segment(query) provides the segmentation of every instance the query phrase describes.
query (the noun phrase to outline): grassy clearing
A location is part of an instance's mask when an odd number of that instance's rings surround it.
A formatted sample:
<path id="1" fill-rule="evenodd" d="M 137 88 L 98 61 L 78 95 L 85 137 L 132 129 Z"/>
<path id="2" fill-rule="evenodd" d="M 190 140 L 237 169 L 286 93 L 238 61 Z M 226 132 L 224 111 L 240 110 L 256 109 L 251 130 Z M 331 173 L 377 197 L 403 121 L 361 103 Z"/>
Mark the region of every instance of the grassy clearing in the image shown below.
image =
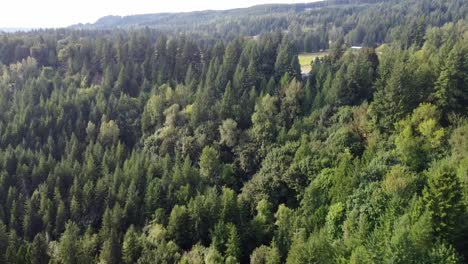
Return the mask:
<path id="1" fill-rule="evenodd" d="M 309 73 L 311 69 L 311 64 L 315 59 L 316 58 L 320 58 L 326 56 L 328 53 L 328 51 L 323 51 L 325 52 L 306 53 L 302 53 L 298 55 L 299 63 L 301 67 L 301 72 L 304 73 Z"/>

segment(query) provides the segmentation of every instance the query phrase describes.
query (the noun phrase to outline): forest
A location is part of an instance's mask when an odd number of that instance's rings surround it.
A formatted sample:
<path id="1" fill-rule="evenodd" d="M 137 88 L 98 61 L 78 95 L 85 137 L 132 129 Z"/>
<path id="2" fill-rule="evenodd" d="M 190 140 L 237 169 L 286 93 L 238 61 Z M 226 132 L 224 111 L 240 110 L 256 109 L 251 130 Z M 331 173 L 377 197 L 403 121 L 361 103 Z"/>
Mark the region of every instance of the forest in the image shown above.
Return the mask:
<path id="1" fill-rule="evenodd" d="M 154 22 L 154 17 L 165 21 L 165 15 L 103 19 L 107 26 L 92 25 L 0 34 L 0 263 L 15 264 L 112 264 L 181 263 L 185 264 L 374 263 L 415 263 L 452 264 L 468 262 L 468 0 L 331 0 L 321 3 L 254 7 L 244 11 L 172 14 L 169 22 Z M 328 50 L 328 55 L 313 60 L 310 73 L 301 74 L 298 53 Z"/>

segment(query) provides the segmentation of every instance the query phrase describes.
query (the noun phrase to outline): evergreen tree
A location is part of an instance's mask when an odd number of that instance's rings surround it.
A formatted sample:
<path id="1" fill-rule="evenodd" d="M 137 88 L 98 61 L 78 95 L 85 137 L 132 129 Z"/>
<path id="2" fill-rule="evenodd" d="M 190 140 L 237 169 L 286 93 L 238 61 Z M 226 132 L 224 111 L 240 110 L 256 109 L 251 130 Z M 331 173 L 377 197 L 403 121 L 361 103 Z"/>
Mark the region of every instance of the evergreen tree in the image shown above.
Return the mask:
<path id="1" fill-rule="evenodd" d="M 48 245 L 46 239 L 43 234 L 40 233 L 35 236 L 31 246 L 30 252 L 31 256 L 32 263 L 45 264 L 49 263 L 48 249 Z"/>
<path id="2" fill-rule="evenodd" d="M 80 263 L 79 260 L 80 260 L 78 252 L 79 252 L 79 246 L 78 242 L 79 234 L 79 228 L 74 222 L 69 222 L 66 224 L 65 231 L 60 238 L 60 242 L 58 246 L 58 257 L 59 261 L 63 263 L 70 264 Z"/>
<path id="3" fill-rule="evenodd" d="M 202 175 L 207 183 L 217 183 L 219 180 L 219 173 L 220 163 L 217 150 L 216 150 L 212 147 L 207 146 L 203 150 L 200 156 L 200 160 L 199 163 L 201 177 Z"/>
<path id="4" fill-rule="evenodd" d="M 449 165 L 447 160 L 442 161 L 434 164 L 427 173 L 428 178 L 427 185 L 423 192 L 423 198 L 427 209 L 431 215 L 434 231 L 436 235 L 441 237 L 450 241 L 456 241 L 457 236 L 461 234 L 460 232 L 463 207 L 462 202 L 462 197 L 460 184 L 453 167 Z"/>
<path id="5" fill-rule="evenodd" d="M 395 62 L 388 80 L 384 86 L 378 88 L 374 96 L 374 101 L 371 106 L 371 111 L 377 125 L 386 131 L 391 131 L 394 127 L 394 123 L 404 117 L 409 111 L 415 107 L 414 99 L 416 98 L 415 91 L 414 93 L 415 88 L 412 81 L 413 80 L 411 70 L 406 67 L 405 60 L 400 59 Z"/>
<path id="6" fill-rule="evenodd" d="M 220 136 L 220 143 L 224 144 L 229 147 L 233 147 L 236 145 L 238 136 L 237 122 L 231 119 L 227 119 L 222 122 L 222 124 L 219 128 Z"/>
<path id="7" fill-rule="evenodd" d="M 6 262 L 6 255 L 8 246 L 13 244 L 12 241 L 9 243 L 8 233 L 7 232 L 6 227 L 2 221 L 0 221 L 0 262 Z"/>
<path id="8" fill-rule="evenodd" d="M 169 237 L 175 241 L 179 245 L 183 248 L 188 249 L 191 244 L 190 235 L 192 231 L 191 228 L 191 223 L 190 216 L 186 207 L 177 205 L 173 209 L 170 215 L 167 229 Z"/>
<path id="9" fill-rule="evenodd" d="M 228 238 L 226 244 L 226 256 L 229 256 L 235 259 L 239 260 L 241 256 L 241 250 L 240 239 L 238 234 L 237 229 L 234 224 L 230 224 L 229 226 L 228 224 Z"/>
<path id="10" fill-rule="evenodd" d="M 468 67 L 468 52 L 466 46 L 459 45 L 455 45 L 444 62 L 441 72 L 438 79 L 435 84 L 435 92 L 434 96 L 437 104 L 445 113 L 454 111 L 457 112 L 466 112 L 468 103 L 468 73 L 467 75 Z"/>
<path id="11" fill-rule="evenodd" d="M 468 258 L 467 202 L 468 198 L 467 76 L 467 9 L 466 0 L 352 0 L 248 8 L 242 10 L 104 18 L 94 24 L 62 29 L 0 34 L 0 263 L 249 263 L 461 263 Z M 302 74 L 299 63 L 311 65 L 311 71 Z M 314 62 L 305 60 L 316 55 Z"/>
<path id="12" fill-rule="evenodd" d="M 278 108 L 277 104 L 278 102 L 277 98 L 269 95 L 265 95 L 255 106 L 255 111 L 252 117 L 252 124 L 253 122 L 252 130 L 252 134 L 259 144 L 265 144 L 272 141 L 276 135 L 277 131 L 277 123 L 276 116 L 278 113 Z"/>
<path id="13" fill-rule="evenodd" d="M 205 263 L 210 264 L 222 263 L 223 262 L 223 258 L 221 254 L 215 249 L 217 248 L 211 247 L 210 247 L 207 252 L 205 258 Z"/>
<path id="14" fill-rule="evenodd" d="M 116 231 L 112 230 L 109 236 L 104 242 L 101 250 L 99 256 L 100 263 L 111 264 L 121 263 L 120 254 L 121 252 L 120 243 L 117 236 Z"/>
<path id="15" fill-rule="evenodd" d="M 234 113 L 236 104 L 235 98 L 236 98 L 230 81 L 228 83 L 224 91 L 224 94 L 222 98 L 220 112 L 221 118 L 234 118 L 237 116 L 235 112 Z"/>
<path id="16" fill-rule="evenodd" d="M 141 249 L 140 240 L 135 230 L 135 228 L 132 224 L 125 234 L 123 241 L 122 254 L 122 258 L 125 264 L 126 263 L 136 263 L 141 253 Z"/>

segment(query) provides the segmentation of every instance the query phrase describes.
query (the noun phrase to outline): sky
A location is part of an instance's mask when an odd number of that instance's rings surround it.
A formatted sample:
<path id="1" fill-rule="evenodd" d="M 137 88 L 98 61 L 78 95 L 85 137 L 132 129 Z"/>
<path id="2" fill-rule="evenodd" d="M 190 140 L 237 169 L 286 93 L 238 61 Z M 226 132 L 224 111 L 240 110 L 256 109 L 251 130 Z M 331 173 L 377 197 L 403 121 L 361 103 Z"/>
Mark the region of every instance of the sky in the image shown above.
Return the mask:
<path id="1" fill-rule="evenodd" d="M 63 27 L 79 23 L 93 23 L 101 17 L 108 15 L 127 15 L 166 12 L 185 12 L 211 9 L 218 10 L 244 7 L 248 7 L 253 5 L 271 3 L 297 3 L 312 2 L 313 0 L 233 0 L 227 1 L 223 0 L 3 0 L 2 6 L 0 10 L 0 28 L 40 28 Z"/>

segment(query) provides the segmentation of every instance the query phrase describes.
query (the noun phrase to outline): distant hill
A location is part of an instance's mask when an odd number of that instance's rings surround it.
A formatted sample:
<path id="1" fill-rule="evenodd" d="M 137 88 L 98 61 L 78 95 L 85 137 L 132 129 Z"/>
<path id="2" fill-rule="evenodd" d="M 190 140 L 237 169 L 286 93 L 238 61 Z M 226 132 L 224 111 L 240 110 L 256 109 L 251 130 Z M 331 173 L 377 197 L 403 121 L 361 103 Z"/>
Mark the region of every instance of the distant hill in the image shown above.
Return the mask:
<path id="1" fill-rule="evenodd" d="M 116 28 L 139 27 L 158 27 L 162 28 L 167 27 L 177 27 L 184 28 L 188 27 L 192 28 L 198 26 L 211 24 L 221 20 L 241 20 L 250 17 L 261 18 L 262 16 L 283 15 L 293 13 L 299 13 L 327 7 L 362 4 L 373 4 L 386 1 L 382 0 L 338 0 L 320 1 L 301 4 L 271 4 L 259 5 L 246 8 L 242 8 L 226 10 L 210 10 L 179 13 L 166 13 L 146 14 L 126 16 L 106 16 L 99 19 L 94 23 L 90 24 L 79 24 L 71 26 L 71 28 L 86 29 L 107 29 Z"/>

